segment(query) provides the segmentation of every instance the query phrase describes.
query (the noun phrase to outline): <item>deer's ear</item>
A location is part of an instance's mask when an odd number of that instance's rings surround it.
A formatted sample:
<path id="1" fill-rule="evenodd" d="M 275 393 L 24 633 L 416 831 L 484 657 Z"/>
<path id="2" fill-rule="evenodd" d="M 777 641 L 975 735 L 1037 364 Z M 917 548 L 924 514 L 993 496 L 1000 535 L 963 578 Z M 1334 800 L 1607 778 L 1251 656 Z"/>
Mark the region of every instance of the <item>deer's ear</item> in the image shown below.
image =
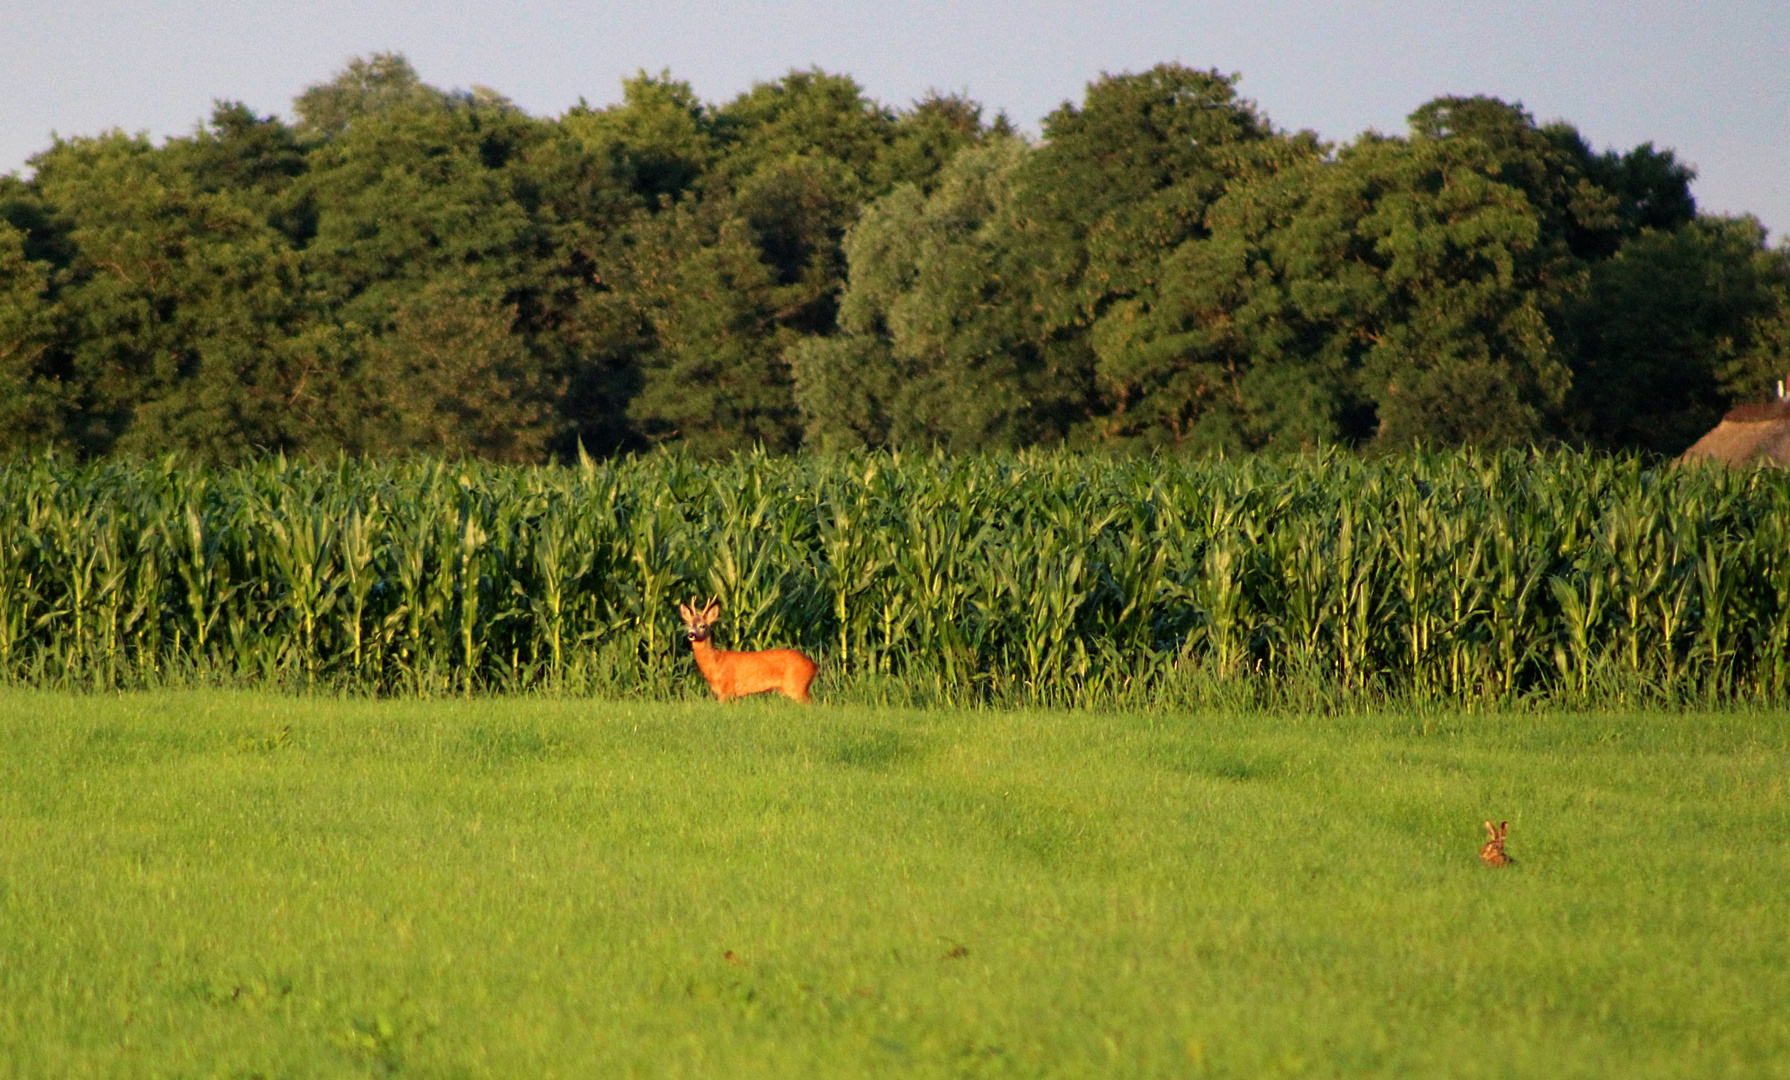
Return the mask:
<path id="1" fill-rule="evenodd" d="M 717 620 L 721 612 L 721 608 L 717 598 L 712 598 L 701 614 L 706 621 L 711 621 Z"/>
<path id="2" fill-rule="evenodd" d="M 678 608 L 680 616 L 684 622 L 688 623 L 694 621 L 694 612 L 687 604 L 679 603 Z"/>

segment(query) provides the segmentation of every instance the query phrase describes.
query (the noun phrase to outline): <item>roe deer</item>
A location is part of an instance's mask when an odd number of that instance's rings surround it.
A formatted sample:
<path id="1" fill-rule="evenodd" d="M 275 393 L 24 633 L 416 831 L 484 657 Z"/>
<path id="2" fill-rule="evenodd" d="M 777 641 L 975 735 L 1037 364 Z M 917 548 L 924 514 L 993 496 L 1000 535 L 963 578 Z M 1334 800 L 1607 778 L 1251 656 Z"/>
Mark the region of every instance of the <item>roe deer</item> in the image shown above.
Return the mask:
<path id="1" fill-rule="evenodd" d="M 1489 819 L 1484 824 L 1490 838 L 1481 850 L 1480 857 L 1488 866 L 1503 867 L 1515 861 L 1504 851 L 1508 829 L 1508 822 L 1502 822 L 1495 826 Z"/>
<path id="2" fill-rule="evenodd" d="M 710 642 L 710 631 L 720 614 L 719 600 L 711 599 L 707 606 L 699 610 L 693 603 L 678 605 L 698 668 L 719 700 L 726 701 L 735 697 L 775 690 L 799 702 L 810 703 L 808 688 L 818 671 L 815 662 L 797 650 L 783 649 L 749 652 L 718 650 Z"/>

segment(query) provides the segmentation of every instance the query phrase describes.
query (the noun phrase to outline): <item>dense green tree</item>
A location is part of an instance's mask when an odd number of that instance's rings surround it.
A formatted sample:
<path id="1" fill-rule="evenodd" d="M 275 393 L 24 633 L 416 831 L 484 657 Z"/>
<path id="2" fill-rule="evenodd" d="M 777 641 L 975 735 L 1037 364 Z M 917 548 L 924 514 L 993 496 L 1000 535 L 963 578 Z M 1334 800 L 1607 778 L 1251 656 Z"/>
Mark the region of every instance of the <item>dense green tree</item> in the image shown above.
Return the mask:
<path id="1" fill-rule="evenodd" d="M 1107 444 L 1188 450 L 1247 449 L 1284 445 L 1309 446 L 1342 440 L 1359 420 L 1360 396 L 1350 354 L 1296 310 L 1284 255 L 1277 266 L 1278 246 L 1327 174 L 1316 141 L 1303 137 L 1263 141 L 1249 148 L 1230 192 L 1207 209 L 1201 230 L 1162 254 L 1147 283 L 1105 310 L 1090 332 L 1102 405 L 1097 421 L 1097 436 Z"/>
<path id="2" fill-rule="evenodd" d="M 472 456 L 520 462 L 541 461 L 561 427 L 555 410 L 561 391 L 532 359 L 525 337 L 512 332 L 518 312 L 498 295 L 460 292 L 465 282 L 443 280 L 431 282 L 401 302 L 385 332 L 365 346 L 365 404 L 358 433 L 366 449 L 375 452 L 418 451 L 450 457 Z"/>
<path id="3" fill-rule="evenodd" d="M 1500 183 L 1521 192 L 1536 214 L 1549 244 L 1564 243 L 1572 255 L 1581 259 L 1600 257 L 1611 251 L 1625 233 L 1624 196 L 1601 179 L 1635 183 L 1637 195 L 1646 185 L 1641 152 L 1612 160 L 1596 158 L 1577 130 L 1565 123 L 1538 124 L 1521 106 L 1483 95 L 1470 97 L 1444 96 L 1422 105 L 1408 117 L 1412 141 L 1470 144 L 1483 149 L 1486 172 Z M 1636 175 L 1630 176 L 1630 164 L 1636 165 Z"/>
<path id="4" fill-rule="evenodd" d="M 939 182 L 942 172 L 960 150 L 979 145 L 986 141 L 1013 138 L 1017 132 L 1005 114 L 997 114 L 993 121 L 984 123 L 982 105 L 961 95 L 929 92 L 909 110 L 898 114 L 892 138 L 883 154 L 885 174 L 891 183 L 913 183 L 924 193 L 933 190 Z"/>
<path id="5" fill-rule="evenodd" d="M 578 437 L 599 451 L 624 443 L 628 380 L 615 370 L 632 361 L 624 352 L 639 335 L 606 319 L 594 299 L 624 274 L 614 233 L 632 221 L 640 202 L 615 154 L 586 146 L 575 134 L 530 118 L 494 96 L 435 95 L 410 98 L 363 116 L 314 153 L 299 189 L 315 216 L 315 234 L 303 252 L 307 274 L 337 322 L 371 342 L 364 357 L 368 382 L 381 387 L 387 413 L 417 403 L 418 415 L 381 420 L 379 446 L 402 433 L 429 433 L 427 445 L 448 451 L 537 458 L 551 451 L 569 453 Z M 502 375 L 512 382 L 490 399 L 490 417 L 472 417 L 478 396 L 461 392 L 454 407 L 459 426 L 441 424 L 439 378 Z M 490 328 L 497 312 L 507 312 L 506 332 L 518 338 L 491 355 L 447 359 L 443 349 L 496 343 Z M 506 420 L 518 425 L 514 442 L 495 440 L 494 426 Z M 453 431 L 484 433 L 451 450 L 445 441 Z M 401 390 L 407 373 L 425 381 L 412 393 Z"/>
<path id="6" fill-rule="evenodd" d="M 1784 331 L 1790 314 L 1790 252 L 1766 248 L 1764 230 L 1750 218 L 1699 217 L 1689 187 L 1695 172 L 1649 142 L 1626 153 L 1587 154 L 1586 173 L 1613 197 L 1615 226 L 1593 250 L 1586 290 L 1564 305 L 1558 319 L 1573 371 L 1562 436 L 1603 448 L 1635 448 L 1676 455 L 1708 429 L 1733 403 L 1759 399 L 1790 367 L 1790 344 Z"/>
<path id="7" fill-rule="evenodd" d="M 851 177 L 858 188 L 849 194 L 860 197 L 886 189 L 894 182 L 887 158 L 899 120 L 894 110 L 871 100 L 851 77 L 814 70 L 792 71 L 780 80 L 759 83 L 713 112 L 714 129 L 723 151 L 703 180 L 711 190 L 735 187 L 765 167 L 796 155 L 835 162 L 843 175 Z"/>
<path id="8" fill-rule="evenodd" d="M 406 448 L 536 459 L 585 432 L 614 443 L 627 398 L 606 399 L 605 365 L 614 366 L 601 320 L 589 317 L 587 299 L 603 288 L 607 237 L 636 203 L 609 166 L 494 97 L 414 93 L 360 114 L 308 153 L 282 125 L 221 105 L 210 128 L 160 149 L 120 136 L 66 143 L 40 157 L 32 190 L 54 213 L 51 229 L 65 250 L 52 278 L 47 315 L 56 325 L 72 398 L 68 437 L 89 452 L 185 450 L 211 457 L 236 456 L 259 448 L 380 451 Z"/>
<path id="9" fill-rule="evenodd" d="M 1205 237 L 1205 214 L 1213 201 L 1260 162 L 1267 143 L 1281 140 L 1265 117 L 1235 93 L 1236 77 L 1165 63 L 1142 73 L 1107 76 L 1090 84 L 1081 107 L 1067 102 L 1043 121 L 1046 143 L 1025 163 L 1012 213 L 1008 276 L 1031 323 L 1026 336 L 1040 368 L 1053 374 L 1060 389 L 1055 400 L 1034 405 L 1052 413 L 1063 437 L 1082 425 L 1081 441 L 1112 439 L 1115 429 L 1104 417 L 1121 407 L 1122 389 L 1095 349 L 1101 320 L 1130 321 L 1155 306 L 1161 261 L 1179 245 Z"/>
<path id="10" fill-rule="evenodd" d="M 1677 455 L 1709 429 L 1733 402 L 1758 399 L 1790 370 L 1790 349 L 1782 331 L 1790 282 L 1790 252 L 1767 249 L 1764 231 L 1755 220 L 1705 217 L 1666 230 L 1645 229 L 1608 259 L 1593 266 L 1587 293 L 1567 311 L 1576 354 L 1570 420 L 1572 434 L 1602 448 L 1633 447 Z"/>
<path id="11" fill-rule="evenodd" d="M 61 439 L 64 420 L 58 394 L 62 388 L 46 368 L 45 360 L 56 342 L 44 297 L 49 288 L 49 266 L 28 257 L 26 247 L 27 235 L 0 217 L 0 454 L 55 446 Z"/>
<path id="12" fill-rule="evenodd" d="M 290 189 L 292 181 L 306 170 L 306 156 L 296 133 L 275 116 L 259 116 L 240 102 L 217 102 L 209 122 L 189 138 L 172 140 L 162 149 L 171 166 L 188 172 L 196 189 L 208 192 L 230 191 L 246 202 L 258 195 L 273 198 Z"/>
<path id="13" fill-rule="evenodd" d="M 307 156 L 296 132 L 274 116 L 259 116 L 240 102 L 217 102 L 208 125 L 200 127 L 190 138 L 171 139 L 160 151 L 164 170 L 184 174 L 194 190 L 212 194 L 227 194 L 233 201 L 257 213 L 294 243 L 303 244 L 315 230 L 314 212 L 294 183 L 307 170 Z"/>
<path id="14" fill-rule="evenodd" d="M 680 209 L 649 232 L 634 266 L 634 301 L 652 337 L 640 360 L 642 380 L 639 394 L 630 404 L 630 416 L 650 441 L 679 440 L 696 452 L 710 454 L 759 446 L 782 453 L 795 448 L 799 432 L 781 349 L 798 335 L 781 319 L 814 301 L 814 289 L 806 282 L 783 283 L 764 259 L 758 237 L 747 222 L 734 215 L 712 220 L 718 206 L 691 211 Z"/>
<path id="15" fill-rule="evenodd" d="M 1659 151 L 1649 141 L 1621 155 L 1612 150 L 1594 157 L 1584 148 L 1585 170 L 1591 180 L 1614 197 L 1618 242 L 1636 237 L 1644 230 L 1673 231 L 1690 223 L 1697 218 L 1696 205 L 1689 188 L 1696 171 L 1677 161 L 1671 150 Z M 1614 246 L 1594 253 L 1604 255 L 1613 253 Z"/>
<path id="16" fill-rule="evenodd" d="M 1487 98 L 1443 98 L 1413 112 L 1409 138 L 1368 135 L 1329 158 L 1295 144 L 1252 171 L 1210 210 L 1210 236 L 1193 236 L 1164 264 L 1157 302 L 1121 323 L 1101 327 L 1102 373 L 1117 405 L 1109 422 L 1144 439 L 1251 447 L 1373 440 L 1383 446 L 1522 443 L 1554 436 L 1571 375 L 1555 324 L 1560 309 L 1583 285 L 1587 255 L 1621 230 L 1620 198 L 1590 180 L 1583 142 L 1567 127 L 1539 128 L 1520 108 Z"/>
<path id="17" fill-rule="evenodd" d="M 594 453 L 607 453 L 643 445 L 626 412 L 640 385 L 638 358 L 651 343 L 637 306 L 624 291 L 643 201 L 630 185 L 625 170 L 612 155 L 594 152 L 581 139 L 554 125 L 511 166 L 515 193 L 535 222 L 536 254 L 526 262 L 527 273 L 508 279 L 502 302 L 515 308 L 514 332 L 525 339 L 547 385 L 563 387 L 558 406 L 560 432 L 549 442 L 554 454 L 565 461 L 574 458 L 580 445 Z"/>
<path id="18" fill-rule="evenodd" d="M 299 119 L 299 131 L 310 139 L 332 139 L 362 119 L 395 108 L 424 109 L 441 104 L 448 95 L 423 83 L 408 59 L 397 53 L 376 53 L 369 56 L 354 58 L 329 81 L 310 86 L 294 100 L 294 109 Z"/>
<path id="19" fill-rule="evenodd" d="M 896 183 L 928 178 L 953 149 L 986 137 L 979 112 L 963 103 L 933 98 L 904 115 L 869 100 L 850 78 L 798 70 L 777 83 L 762 83 L 725 106 L 694 117 L 717 149 L 714 163 L 687 200 L 637 230 L 632 283 L 653 343 L 640 358 L 641 388 L 629 411 L 642 434 L 655 441 L 675 438 L 704 453 L 761 446 L 776 450 L 794 449 L 803 435 L 786 352 L 800 341 L 833 332 L 846 271 L 843 240 L 865 201 Z M 666 95 L 639 95 L 667 117 Z"/>
<path id="20" fill-rule="evenodd" d="M 1234 79 L 1170 64 L 1143 73 L 1105 77 L 1089 86 L 1083 105 L 1066 104 L 1044 120 L 1045 143 L 1033 149 L 1010 141 L 975 155 L 961 154 L 928 197 L 916 188 L 901 189 L 878 204 L 853 238 L 852 284 L 842 325 L 847 338 L 884 335 L 880 348 L 857 339 L 795 352 L 811 428 L 824 443 L 860 439 L 826 418 L 885 415 L 891 442 L 928 442 L 960 449 L 1085 440 L 1106 434 L 1097 417 L 1095 328 L 1106 318 L 1129 322 L 1153 302 L 1160 260 L 1179 243 L 1203 235 L 1206 207 L 1261 156 L 1257 145 L 1277 141 L 1267 122 L 1235 94 Z M 892 368 L 848 379 L 841 368 L 882 357 Z M 877 408 L 848 396 L 852 388 L 881 402 Z M 880 398 L 883 386 L 898 388 L 900 404 Z"/>
<path id="21" fill-rule="evenodd" d="M 1105 76 L 1089 85 L 1082 106 L 1066 103 L 1043 120 L 1044 143 L 1024 167 L 1014 211 L 1015 234 L 1010 240 L 1027 272 L 1044 333 L 1088 325 L 1114 303 L 1147 288 L 1161 255 L 1186 239 L 1202 235 L 1205 210 L 1251 162 L 1250 145 L 1273 137 L 1271 124 L 1235 92 L 1236 77 L 1165 63 L 1142 73 Z"/>
<path id="22" fill-rule="evenodd" d="M 238 200 L 233 189 L 206 191 L 175 154 L 158 153 L 143 140 L 116 135 L 65 142 L 37 157 L 33 185 L 52 215 L 63 253 L 47 294 L 72 411 L 66 437 L 87 452 L 187 450 L 212 457 L 235 456 L 252 449 L 339 445 L 340 418 L 322 395 L 342 374 L 328 328 L 318 326 L 308 305 L 297 253 L 257 209 Z"/>
<path id="23" fill-rule="evenodd" d="M 1353 278 L 1331 330 L 1357 343 L 1363 388 L 1375 404 L 1378 443 L 1396 447 L 1414 443 L 1506 445 L 1544 437 L 1571 379 L 1547 316 L 1579 284 L 1581 269 L 1567 245 L 1564 208 L 1576 197 L 1597 198 L 1526 157 L 1532 144 L 1521 140 L 1522 118 L 1513 108 L 1475 101 L 1475 114 L 1499 117 L 1496 135 L 1427 128 L 1430 108 L 1415 113 L 1410 141 L 1372 140 L 1354 146 L 1335 172 L 1342 190 L 1295 224 L 1296 243 L 1325 245 L 1320 233 L 1334 224 L 1352 232 L 1365 274 Z"/>
<path id="24" fill-rule="evenodd" d="M 316 214 L 316 232 L 304 249 L 305 266 L 315 286 L 346 320 L 377 330 L 405 296 L 444 272 L 498 282 L 525 275 L 544 240 L 526 208 L 515 196 L 512 165 L 537 135 L 536 123 L 511 107 L 488 108 L 447 101 L 390 108 L 365 118 L 313 153 L 301 189 Z"/>
<path id="25" fill-rule="evenodd" d="M 930 196 L 908 183 L 875 203 L 851 231 L 847 245 L 853 280 L 841 307 L 839 337 L 805 339 L 789 352 L 809 443 L 817 447 L 883 446 L 936 446 L 956 450 L 1025 446 L 1061 433 L 1041 426 L 1030 401 L 1052 397 L 1048 373 L 1027 365 L 1027 321 L 1019 307 L 1005 300 L 1001 270 L 1016 175 L 1031 151 L 1019 138 L 1007 137 L 956 155 Z"/>
<path id="26" fill-rule="evenodd" d="M 655 77 L 642 72 L 623 82 L 623 101 L 619 106 L 598 110 L 582 102 L 563 116 L 559 126 L 594 156 L 614 162 L 616 169 L 649 209 L 657 209 L 687 194 L 709 170 L 719 154 L 713 111 L 698 98 L 688 83 L 672 79 L 667 71 Z"/>
<path id="27" fill-rule="evenodd" d="M 1338 443 L 1385 447 L 1562 440 L 1673 453 L 1735 401 L 1757 399 L 1790 367 L 1790 249 L 1769 249 L 1756 222 L 1697 216 L 1688 167 L 1652 145 L 1595 154 L 1568 124 L 1537 125 L 1520 107 L 1485 97 L 1440 97 L 1413 112 L 1407 136 L 1365 135 L 1340 149 L 1275 130 L 1226 76 L 1170 65 L 1100 79 L 1048 117 L 1035 144 L 960 96 L 932 94 L 902 110 L 873 101 L 847 76 L 799 70 L 714 106 L 666 73 L 625 80 L 621 104 L 537 120 L 492 90 L 446 91 L 425 84 L 402 55 L 373 54 L 298 96 L 293 124 L 221 101 L 205 126 L 159 146 L 118 133 L 58 142 L 35 159 L 32 178 L 0 177 L 0 450 L 59 445 L 83 454 L 184 452 L 220 460 L 260 451 L 469 454 L 521 461 L 680 442 L 704 454 L 753 447 L 938 446 L 960 451 L 1048 444 L 1242 450 Z"/>

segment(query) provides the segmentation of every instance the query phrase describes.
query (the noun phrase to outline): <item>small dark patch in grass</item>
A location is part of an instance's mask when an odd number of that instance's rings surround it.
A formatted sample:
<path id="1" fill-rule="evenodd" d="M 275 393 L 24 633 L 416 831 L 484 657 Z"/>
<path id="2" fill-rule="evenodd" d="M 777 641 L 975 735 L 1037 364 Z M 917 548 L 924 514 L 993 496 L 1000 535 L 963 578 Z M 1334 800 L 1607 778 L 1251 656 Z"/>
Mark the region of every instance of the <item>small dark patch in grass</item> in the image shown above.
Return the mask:
<path id="1" fill-rule="evenodd" d="M 1393 804 L 1382 808 L 1371 815 L 1372 819 L 1389 832 L 1415 840 L 1431 843 L 1446 843 L 1452 834 L 1458 832 L 1471 837 L 1476 835 L 1466 829 L 1469 823 L 1477 828 L 1477 821 L 1455 820 L 1444 810 L 1429 804 Z M 1475 853 L 1484 839 L 1483 833 L 1478 833 L 1471 848 Z"/>
<path id="2" fill-rule="evenodd" d="M 153 764 L 185 756 L 198 748 L 196 741 L 184 733 L 155 727 L 110 724 L 93 727 L 72 755 L 76 762 L 83 764 Z"/>
<path id="3" fill-rule="evenodd" d="M 275 1005 L 292 994 L 295 985 L 290 978 L 278 976 L 271 978 L 236 979 L 217 977 L 195 979 L 188 983 L 188 990 L 192 996 L 211 1007 L 232 1007 L 258 1011 Z"/>
<path id="4" fill-rule="evenodd" d="M 378 1074 L 390 1076 L 402 1072 L 409 1056 L 435 1028 L 435 1023 L 424 1016 L 421 1010 L 407 998 L 402 998 L 394 1008 L 378 1010 L 371 1015 L 352 1016 L 337 1035 L 337 1043 L 364 1064 L 372 1066 Z"/>
<path id="5" fill-rule="evenodd" d="M 467 731 L 457 745 L 458 756 L 482 765 L 493 766 L 544 761 L 561 755 L 568 749 L 564 739 L 534 730 L 488 727 L 484 725 L 475 725 Z"/>
<path id="6" fill-rule="evenodd" d="M 890 729 L 877 729 L 848 735 L 836 747 L 832 760 L 837 764 L 876 771 L 884 771 L 916 760 L 922 756 L 922 749 L 912 738 Z"/>
<path id="7" fill-rule="evenodd" d="M 282 726 L 261 735 L 245 735 L 239 740 L 238 747 L 245 753 L 272 754 L 291 748 L 293 744 L 290 726 Z"/>
<path id="8" fill-rule="evenodd" d="M 993 837 L 1001 848 L 1028 861 L 1047 867 L 1057 867 L 1077 851 L 1075 823 L 1049 808 L 999 800 L 978 804 L 973 811 L 974 817 L 989 836 Z"/>
<path id="9" fill-rule="evenodd" d="M 1146 759 L 1157 766 L 1176 773 L 1239 782 L 1269 780 L 1285 775 L 1286 761 L 1278 756 L 1247 753 L 1232 749 L 1181 744 L 1155 744 L 1146 751 Z"/>
<path id="10" fill-rule="evenodd" d="M 1384 758 L 1388 763 L 1406 767 L 1432 770 L 1436 772 L 1452 775 L 1464 774 L 1473 771 L 1468 765 L 1454 757 L 1405 751 L 1393 751 L 1385 754 Z"/>
<path id="11" fill-rule="evenodd" d="M 1053 868 L 1089 855 L 1085 826 L 1072 811 L 1008 793 L 949 785 L 936 786 L 929 786 L 919 798 L 950 832 L 958 834 L 964 842 L 992 848 L 1024 862 Z"/>

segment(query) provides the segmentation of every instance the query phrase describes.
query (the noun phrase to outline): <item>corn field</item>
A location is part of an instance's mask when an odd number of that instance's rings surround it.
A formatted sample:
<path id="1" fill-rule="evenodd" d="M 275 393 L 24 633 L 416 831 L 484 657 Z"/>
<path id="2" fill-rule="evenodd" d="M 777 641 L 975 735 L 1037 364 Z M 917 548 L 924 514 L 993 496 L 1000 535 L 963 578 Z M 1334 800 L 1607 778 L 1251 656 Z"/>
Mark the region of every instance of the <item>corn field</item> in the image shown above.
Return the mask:
<path id="1" fill-rule="evenodd" d="M 1781 472 L 1654 468 L 1632 457 L 1463 453 L 1366 462 L 1347 456 L 1196 462 L 1042 454 L 1011 457 L 743 457 L 714 464 L 668 455 L 566 468 L 523 468 L 434 461 L 299 463 L 276 459 L 233 470 L 146 463 L 25 460 L 0 468 L 0 674 L 17 683 L 102 688 L 201 680 L 371 693 L 698 693 L 701 688 L 677 628 L 676 601 L 716 595 L 725 609 L 719 640 L 729 647 L 801 646 L 822 662 L 821 695 L 873 693 L 915 700 L 1136 705 L 1228 694 L 1235 700 L 1400 698 L 1469 701 L 1785 700 L 1790 679 L 1790 477 Z"/>

